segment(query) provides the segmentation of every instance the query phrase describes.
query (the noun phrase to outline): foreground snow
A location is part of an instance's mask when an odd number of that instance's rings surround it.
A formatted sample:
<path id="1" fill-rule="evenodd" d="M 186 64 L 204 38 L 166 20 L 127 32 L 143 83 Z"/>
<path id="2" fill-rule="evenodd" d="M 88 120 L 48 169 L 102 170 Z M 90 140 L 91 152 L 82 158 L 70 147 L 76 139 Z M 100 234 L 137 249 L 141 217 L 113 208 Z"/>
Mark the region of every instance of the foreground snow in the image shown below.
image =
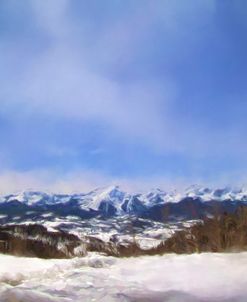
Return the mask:
<path id="1" fill-rule="evenodd" d="M 201 301 L 246 301 L 247 289 L 247 277 L 246 273 L 247 253 L 238 253 L 234 254 L 215 254 L 173 255 L 119 259 L 92 254 L 85 258 L 66 260 L 44 260 L 33 258 L 21 258 L 3 255 L 0 256 L 0 302 L 30 302 L 34 302 L 100 301 L 104 302 L 119 301 L 164 301 L 168 302 Z"/>

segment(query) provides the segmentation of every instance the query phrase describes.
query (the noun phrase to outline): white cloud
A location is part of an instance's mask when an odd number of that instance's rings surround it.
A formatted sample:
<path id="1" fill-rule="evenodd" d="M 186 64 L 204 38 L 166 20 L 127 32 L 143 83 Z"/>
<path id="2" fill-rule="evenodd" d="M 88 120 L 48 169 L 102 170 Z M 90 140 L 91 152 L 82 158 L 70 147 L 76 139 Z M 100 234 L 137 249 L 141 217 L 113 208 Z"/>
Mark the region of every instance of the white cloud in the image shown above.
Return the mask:
<path id="1" fill-rule="evenodd" d="M 98 171 L 88 170 L 68 172 L 66 173 L 60 171 L 48 170 L 31 170 L 23 172 L 12 170 L 5 170 L 0 173 L 0 194 L 5 194 L 17 192 L 25 190 L 34 190 L 56 193 L 88 192 L 98 187 L 104 187 L 112 185 L 119 185 L 124 190 L 131 192 L 147 191 L 153 188 L 160 188 L 166 190 L 183 188 L 189 185 L 188 179 L 178 178 L 176 179 L 168 177 L 147 177 L 125 178 L 113 177 Z"/>
<path id="2" fill-rule="evenodd" d="M 11 193 L 26 190 L 39 190 L 49 192 L 65 193 L 80 192 L 86 192 L 96 187 L 106 185 L 110 179 L 107 179 L 103 176 L 97 173 L 93 172 L 76 173 L 70 174 L 65 174 L 61 172 L 50 171 L 44 170 L 34 170 L 23 172 L 11 170 L 0 172 L 0 193 L 3 194 Z"/>
<path id="3" fill-rule="evenodd" d="M 146 192 L 151 189 L 158 188 L 168 191 L 176 189 L 177 190 L 182 190 L 193 184 L 208 186 L 212 188 L 230 186 L 241 187 L 247 185 L 246 170 L 234 172 L 227 176 L 223 174 L 210 179 L 206 178 L 199 178 L 196 176 L 187 177 L 181 176 L 174 177 L 168 176 L 157 176 L 121 177 L 113 177 L 100 171 L 92 170 L 85 170 L 65 172 L 52 170 L 46 170 L 31 170 L 23 172 L 12 170 L 5 170 L 0 173 L 0 194 L 6 194 L 18 192 L 25 190 L 41 191 L 55 193 L 85 193 L 99 187 L 105 187 L 113 185 L 119 185 L 121 189 L 131 193 L 132 192 Z"/>

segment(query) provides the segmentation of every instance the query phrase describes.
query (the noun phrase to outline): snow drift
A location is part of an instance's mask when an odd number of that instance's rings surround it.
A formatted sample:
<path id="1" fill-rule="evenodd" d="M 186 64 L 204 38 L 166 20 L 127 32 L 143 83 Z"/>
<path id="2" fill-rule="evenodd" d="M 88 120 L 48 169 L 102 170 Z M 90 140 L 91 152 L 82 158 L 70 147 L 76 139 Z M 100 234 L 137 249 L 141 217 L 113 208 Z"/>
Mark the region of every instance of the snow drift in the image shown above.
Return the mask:
<path id="1" fill-rule="evenodd" d="M 92 254 L 85 258 L 78 258 L 67 260 L 44 260 L 32 258 L 19 258 L 11 256 L 0 255 L 0 302 L 35 302 L 100 301 L 106 302 L 121 301 L 160 301 L 172 302 L 189 301 L 246 301 L 247 290 L 246 285 L 247 279 L 245 263 L 247 262 L 247 253 L 231 254 L 208 254 L 180 255 L 173 255 L 119 259 Z"/>

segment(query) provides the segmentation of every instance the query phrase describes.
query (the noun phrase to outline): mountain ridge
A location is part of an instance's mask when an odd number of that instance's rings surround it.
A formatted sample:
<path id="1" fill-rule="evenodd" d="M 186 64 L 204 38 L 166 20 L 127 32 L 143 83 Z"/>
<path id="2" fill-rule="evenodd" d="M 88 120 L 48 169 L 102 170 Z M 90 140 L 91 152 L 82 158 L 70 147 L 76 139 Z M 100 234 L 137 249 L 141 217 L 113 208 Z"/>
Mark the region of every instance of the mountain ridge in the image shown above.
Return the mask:
<path id="1" fill-rule="evenodd" d="M 227 199 L 247 201 L 247 188 L 238 188 L 238 189 L 231 187 L 216 188 L 212 189 L 212 188 L 195 185 L 193 185 L 183 190 L 178 191 L 178 190 L 165 191 L 158 188 L 152 189 L 146 192 L 141 192 L 129 193 L 120 189 L 119 185 L 97 188 L 86 193 L 72 193 L 68 194 L 58 193 L 49 193 L 44 191 L 28 190 L 24 190 L 20 192 L 9 194 L 4 194 L 0 195 L 0 202 L 7 202 L 13 200 L 17 200 L 20 202 L 32 204 L 37 203 L 43 198 L 46 197 L 46 202 L 61 203 L 65 203 L 69 200 L 67 199 L 76 197 L 87 201 L 89 197 L 95 202 L 106 199 L 111 200 L 119 198 L 138 196 L 142 201 L 144 203 L 149 203 L 153 201 L 158 197 L 162 199 L 165 202 L 178 202 L 187 197 L 199 198 L 203 201 L 208 201 L 213 199 L 218 201 Z"/>
<path id="2" fill-rule="evenodd" d="M 87 193 L 61 194 L 54 194 L 37 191 L 24 191 L 17 194 L 4 195 L 0 197 L 0 214 L 8 214 L 8 208 L 20 215 L 24 211 L 25 213 L 32 210 L 45 212 L 46 211 L 56 212 L 60 215 L 77 215 L 82 218 L 91 218 L 99 215 L 108 216 L 135 215 L 141 217 L 150 218 L 161 217 L 165 212 L 172 216 L 185 216 L 189 219 L 194 218 L 199 218 L 203 215 L 209 215 L 213 212 L 211 208 L 217 204 L 222 210 L 231 208 L 232 211 L 237 204 L 242 205 L 247 204 L 247 190 L 243 189 L 233 189 L 228 187 L 224 188 L 211 189 L 207 187 L 196 186 L 194 185 L 181 192 L 177 191 L 166 192 L 160 189 L 153 189 L 146 193 L 129 193 L 121 190 L 119 186 L 113 186 L 96 189 Z"/>

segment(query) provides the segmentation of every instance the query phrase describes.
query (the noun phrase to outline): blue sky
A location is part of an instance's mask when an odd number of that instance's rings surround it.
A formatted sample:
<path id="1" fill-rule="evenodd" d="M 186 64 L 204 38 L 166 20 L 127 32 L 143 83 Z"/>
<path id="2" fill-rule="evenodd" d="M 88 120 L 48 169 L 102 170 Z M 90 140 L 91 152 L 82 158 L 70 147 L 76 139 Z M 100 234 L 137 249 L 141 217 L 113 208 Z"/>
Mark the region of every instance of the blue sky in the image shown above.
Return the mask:
<path id="1" fill-rule="evenodd" d="M 216 185 L 245 184 L 247 168 L 247 121 L 247 84 L 247 2 L 243 0 L 209 0 L 205 1 L 191 0 L 184 1 L 178 0 L 72 0 L 0 0 L 0 127 L 0 191 L 11 191 L 29 188 L 62 191 L 83 191 L 93 187 L 117 183 L 129 189 L 139 189 L 160 186 L 164 188 L 197 183 Z"/>

